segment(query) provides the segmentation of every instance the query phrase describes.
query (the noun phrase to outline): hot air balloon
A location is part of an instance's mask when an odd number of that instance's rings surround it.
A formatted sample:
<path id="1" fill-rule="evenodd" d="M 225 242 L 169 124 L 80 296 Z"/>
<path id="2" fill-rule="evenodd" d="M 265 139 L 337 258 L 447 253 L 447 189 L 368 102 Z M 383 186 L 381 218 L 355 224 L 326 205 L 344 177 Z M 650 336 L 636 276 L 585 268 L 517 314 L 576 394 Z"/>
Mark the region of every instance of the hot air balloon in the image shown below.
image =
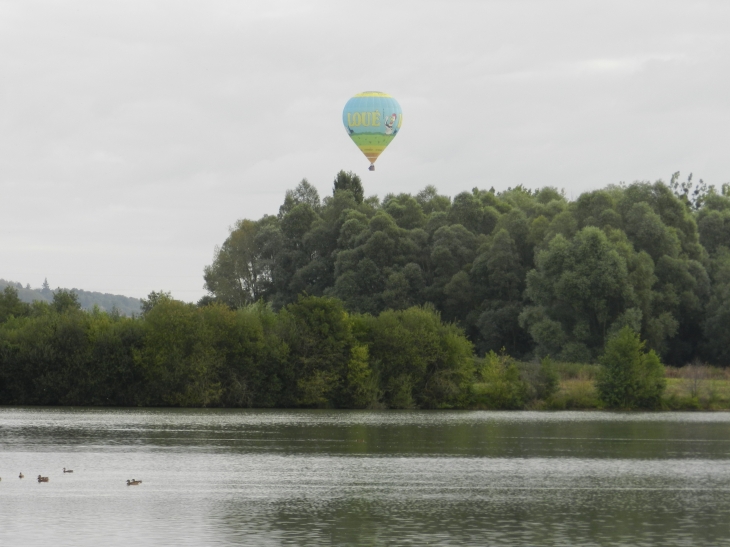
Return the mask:
<path id="1" fill-rule="evenodd" d="M 347 102 L 343 111 L 343 123 L 350 137 L 371 163 L 369 170 L 374 171 L 374 164 L 378 157 L 394 138 L 402 126 L 402 109 L 396 100 L 388 94 L 380 92 L 368 91 L 356 95 Z"/>

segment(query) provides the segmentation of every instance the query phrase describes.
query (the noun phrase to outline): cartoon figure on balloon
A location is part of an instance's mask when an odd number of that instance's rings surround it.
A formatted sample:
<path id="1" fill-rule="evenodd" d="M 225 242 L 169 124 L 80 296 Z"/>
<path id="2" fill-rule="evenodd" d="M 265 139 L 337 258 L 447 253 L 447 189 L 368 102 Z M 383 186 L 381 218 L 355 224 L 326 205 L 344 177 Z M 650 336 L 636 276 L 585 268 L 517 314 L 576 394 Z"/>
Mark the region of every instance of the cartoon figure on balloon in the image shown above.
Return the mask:
<path id="1" fill-rule="evenodd" d="M 386 121 L 384 125 L 385 125 L 385 134 L 387 135 L 396 134 L 398 130 L 396 128 L 394 131 L 395 124 L 397 120 L 397 116 L 394 112 Z"/>

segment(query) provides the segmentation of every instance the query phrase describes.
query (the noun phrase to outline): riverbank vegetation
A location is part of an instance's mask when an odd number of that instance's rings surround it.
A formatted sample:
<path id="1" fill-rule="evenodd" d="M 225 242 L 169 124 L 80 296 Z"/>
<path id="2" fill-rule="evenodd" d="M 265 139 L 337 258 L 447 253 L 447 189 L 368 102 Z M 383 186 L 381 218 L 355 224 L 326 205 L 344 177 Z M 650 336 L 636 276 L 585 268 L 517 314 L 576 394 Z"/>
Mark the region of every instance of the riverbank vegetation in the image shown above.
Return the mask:
<path id="1" fill-rule="evenodd" d="M 475 356 L 473 346 L 458 326 L 443 322 L 433 307 L 417 307 L 375 315 L 348 313 L 339 300 L 323 297 L 303 297 L 278 312 L 261 302 L 235 310 L 220 304 L 199 306 L 174 300 L 167 293 L 153 293 L 143 303 L 144 314 L 131 318 L 98 310 L 82 311 L 73 292 L 57 292 L 52 303 L 22 303 L 11 287 L 0 293 L 0 404 L 19 405 L 359 408 L 585 409 L 616 408 L 682 409 L 730 409 L 730 371 L 697 363 L 680 368 L 662 367 L 654 351 L 646 351 L 637 334 L 626 326 L 610 340 L 599 364 L 555 362 L 548 357 L 519 362 L 503 352 Z"/>
<path id="2" fill-rule="evenodd" d="M 51 305 L 39 301 L 29 306 L 19 300 L 11 287 L 0 295 L 0 404 L 27 405 L 204 406 L 261 407 L 410 408 L 450 408 L 467 406 L 474 366 L 473 347 L 457 326 L 442 322 L 437 311 L 428 307 L 383 312 L 377 316 L 347 313 L 341 302 L 333 298 L 304 297 L 277 312 L 262 302 L 234 310 L 222 304 L 198 306 L 177 301 L 164 293 L 154 293 L 143 303 L 144 313 L 135 319 L 100 311 L 84 312 L 71 292 L 57 292 Z"/>
<path id="3" fill-rule="evenodd" d="M 471 190 L 450 198 L 429 187 L 418 193 L 366 198 L 359 177 L 341 171 L 335 178 L 332 195 L 323 199 L 306 180 L 287 193 L 278 215 L 237 222 L 203 274 L 209 294 L 196 304 L 178 302 L 164 292 L 150 294 L 138 316 L 124 317 L 113 311 L 82 311 L 75 293 L 57 290 L 50 302 L 23 303 L 12 285 L 0 295 L 0 404 L 255 407 L 565 409 L 576 408 L 730 408 L 727 369 L 707 367 L 704 362 L 727 367 L 730 357 L 730 186 L 718 191 L 690 180 L 610 186 L 569 201 L 556 189 Z"/>

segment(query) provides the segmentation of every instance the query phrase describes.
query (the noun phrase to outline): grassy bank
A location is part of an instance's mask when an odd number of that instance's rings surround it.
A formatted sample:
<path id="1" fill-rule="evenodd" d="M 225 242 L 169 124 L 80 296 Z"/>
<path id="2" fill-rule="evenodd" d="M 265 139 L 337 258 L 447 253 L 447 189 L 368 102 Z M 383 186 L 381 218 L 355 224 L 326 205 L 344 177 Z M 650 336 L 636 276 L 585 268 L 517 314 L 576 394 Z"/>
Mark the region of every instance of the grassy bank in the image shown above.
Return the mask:
<path id="1" fill-rule="evenodd" d="M 662 400 L 662 407 L 667 410 L 730 410 L 730 370 L 707 366 L 688 365 L 684 367 L 665 367 L 667 384 Z M 560 378 L 559 387 L 556 393 L 546 401 L 540 401 L 534 406 L 538 409 L 564 410 L 575 409 L 599 409 L 603 406 L 598 397 L 596 386 L 596 380 L 600 365 L 572 363 L 555 363 L 554 367 Z"/>
<path id="2" fill-rule="evenodd" d="M 680 368 L 666 368 L 667 386 L 664 397 L 665 408 L 681 410 L 690 409 L 713 410 L 725 410 L 730 409 L 730 370 L 706 366 L 697 366 L 692 365 Z"/>

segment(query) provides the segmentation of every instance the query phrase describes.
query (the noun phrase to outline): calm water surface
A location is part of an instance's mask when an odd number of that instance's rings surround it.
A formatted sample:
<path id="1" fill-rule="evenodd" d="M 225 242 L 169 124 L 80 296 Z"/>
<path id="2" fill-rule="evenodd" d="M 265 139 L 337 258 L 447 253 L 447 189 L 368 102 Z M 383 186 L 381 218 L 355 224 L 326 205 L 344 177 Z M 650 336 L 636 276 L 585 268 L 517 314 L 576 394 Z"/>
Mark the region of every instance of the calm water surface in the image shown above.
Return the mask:
<path id="1" fill-rule="evenodd" d="M 0 546 L 227 545 L 730 545 L 730 413 L 696 413 L 628 414 L 615 413 L 284 411 L 192 410 L 0 409 Z M 49 483 L 36 483 L 38 473 L 51 477 Z M 125 486 L 130 478 L 144 480 L 140 486 Z M 62 467 L 73 468 L 74 474 L 62 474 Z"/>

